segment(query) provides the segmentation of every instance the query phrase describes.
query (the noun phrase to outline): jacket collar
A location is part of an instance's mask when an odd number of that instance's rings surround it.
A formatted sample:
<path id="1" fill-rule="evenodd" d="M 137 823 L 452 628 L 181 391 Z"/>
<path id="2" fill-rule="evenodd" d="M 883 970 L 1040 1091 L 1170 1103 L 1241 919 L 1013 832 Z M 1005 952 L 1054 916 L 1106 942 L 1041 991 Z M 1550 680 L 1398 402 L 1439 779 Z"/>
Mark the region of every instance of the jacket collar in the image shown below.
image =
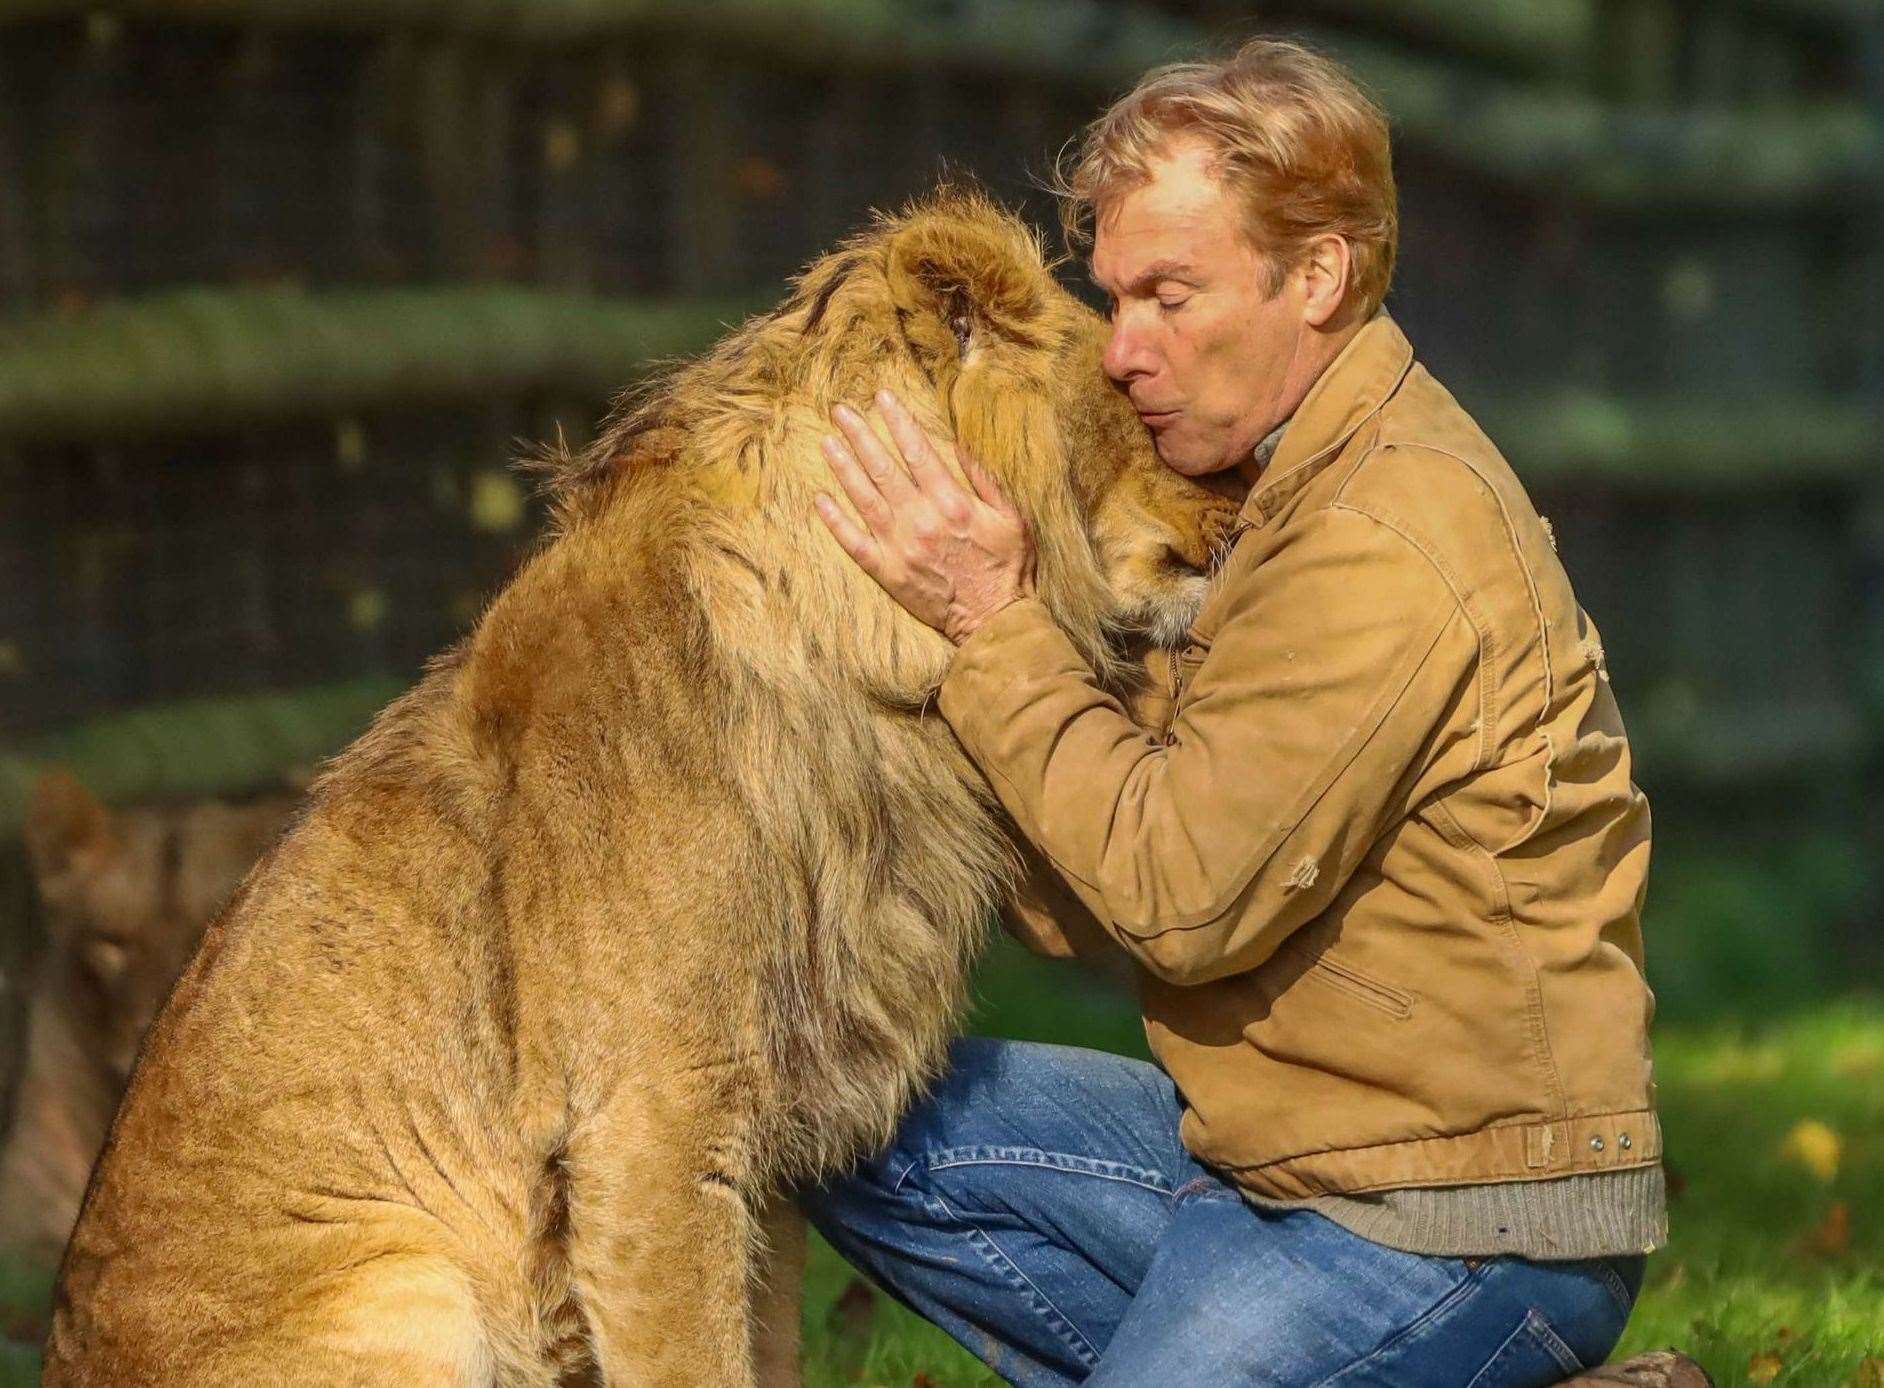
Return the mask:
<path id="1" fill-rule="evenodd" d="M 1240 514 L 1240 524 L 1252 529 L 1267 523 L 1284 503 L 1334 460 L 1341 447 L 1394 394 L 1413 362 L 1413 352 L 1407 337 L 1383 311 L 1368 322 L 1323 372 L 1285 427 L 1274 452 L 1245 501 Z"/>

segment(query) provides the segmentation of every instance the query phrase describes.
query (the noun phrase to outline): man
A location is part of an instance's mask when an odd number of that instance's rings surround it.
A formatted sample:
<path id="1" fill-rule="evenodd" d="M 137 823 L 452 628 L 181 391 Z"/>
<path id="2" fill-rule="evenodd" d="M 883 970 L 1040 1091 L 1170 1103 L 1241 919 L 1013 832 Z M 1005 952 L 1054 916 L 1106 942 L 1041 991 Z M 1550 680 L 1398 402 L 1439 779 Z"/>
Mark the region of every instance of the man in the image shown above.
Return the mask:
<path id="1" fill-rule="evenodd" d="M 1067 186 L 1074 213 L 1093 217 L 1092 275 L 1113 303 L 1105 372 L 1131 397 L 1170 467 L 1245 495 L 1232 547 L 1169 677 L 1158 727 L 1143 728 L 1101 687 L 1031 593 L 1032 552 L 1020 518 L 983 478 L 960 486 L 894 399 L 879 400 L 901 458 L 847 410 L 826 454 L 856 516 L 821 498 L 820 513 L 844 548 L 910 610 L 959 644 L 938 706 L 1062 889 L 1053 910 L 1025 906 L 1017 925 L 1041 949 L 1123 947 L 1137 964 L 1153 1066 L 1075 1049 L 970 1040 L 887 1152 L 805 1200 L 814 1221 L 846 1256 L 1017 1384 L 1545 1384 L 1603 1360 L 1619 1335 L 1665 1216 L 1638 923 L 1649 855 L 1649 820 L 1593 627 L 1576 602 L 1545 527 L 1509 468 L 1382 312 L 1398 226 L 1385 121 L 1338 67 L 1294 45 L 1258 40 L 1227 60 L 1155 71 L 1092 126 Z"/>

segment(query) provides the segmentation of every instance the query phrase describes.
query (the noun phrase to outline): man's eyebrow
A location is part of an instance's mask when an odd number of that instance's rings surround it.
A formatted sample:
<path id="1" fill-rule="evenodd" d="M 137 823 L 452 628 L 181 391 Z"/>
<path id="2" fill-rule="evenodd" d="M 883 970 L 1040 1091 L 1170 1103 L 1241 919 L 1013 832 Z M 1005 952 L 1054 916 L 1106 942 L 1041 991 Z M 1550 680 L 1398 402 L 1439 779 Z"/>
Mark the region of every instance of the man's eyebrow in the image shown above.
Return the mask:
<path id="1" fill-rule="evenodd" d="M 1142 292 L 1164 279 L 1173 278 L 1195 283 L 1196 271 L 1189 263 L 1174 259 L 1164 259 L 1152 263 L 1139 272 L 1120 292 L 1129 293 Z M 1095 281 L 1103 289 L 1107 287 L 1095 277 Z"/>

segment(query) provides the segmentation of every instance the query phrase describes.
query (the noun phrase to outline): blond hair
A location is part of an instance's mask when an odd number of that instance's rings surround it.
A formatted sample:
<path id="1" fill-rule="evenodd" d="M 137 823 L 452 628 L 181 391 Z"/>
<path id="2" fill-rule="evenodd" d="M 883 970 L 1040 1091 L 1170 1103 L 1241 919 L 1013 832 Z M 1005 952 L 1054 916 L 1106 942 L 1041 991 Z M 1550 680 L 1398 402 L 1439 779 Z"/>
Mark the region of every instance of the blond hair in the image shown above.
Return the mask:
<path id="1" fill-rule="evenodd" d="M 1063 224 L 1072 245 L 1088 244 L 1090 222 L 1112 198 L 1149 178 L 1151 162 L 1174 134 L 1196 134 L 1213 149 L 1215 169 L 1244 204 L 1249 241 L 1267 258 L 1272 295 L 1311 239 L 1340 233 L 1351 247 L 1351 291 L 1358 294 L 1365 317 L 1381 304 L 1390 282 L 1397 242 L 1398 218 L 1387 125 L 1383 113 L 1338 64 L 1294 42 L 1256 38 L 1225 59 L 1173 64 L 1153 70 L 1090 125 L 1055 174 Z"/>

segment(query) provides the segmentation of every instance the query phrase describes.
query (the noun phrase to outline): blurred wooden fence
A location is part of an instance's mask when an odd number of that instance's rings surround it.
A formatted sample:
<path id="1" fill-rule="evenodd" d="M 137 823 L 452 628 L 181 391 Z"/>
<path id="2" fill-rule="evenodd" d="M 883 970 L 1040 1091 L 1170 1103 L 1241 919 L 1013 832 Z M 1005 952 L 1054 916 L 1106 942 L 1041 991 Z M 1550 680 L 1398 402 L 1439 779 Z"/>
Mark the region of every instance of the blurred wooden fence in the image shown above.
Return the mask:
<path id="1" fill-rule="evenodd" d="M 13 829 L 35 766 L 63 759 L 117 799 L 240 790 L 333 749 L 427 655 L 465 627 L 528 541 L 534 505 L 505 467 L 517 439 L 586 432 L 611 393 L 652 358 L 697 349 L 867 214 L 933 185 L 945 159 L 1049 224 L 1032 177 L 1108 96 L 1148 66 L 1254 31 L 1227 5 L 1023 0 L 0 0 L 0 833 Z M 1647 783 L 1723 786 L 1742 798 L 1775 781 L 1815 786 L 1840 807 L 1858 803 L 1884 744 L 1884 506 L 1878 429 L 1884 393 L 1884 19 L 1870 0 L 1303 0 L 1262 7 L 1263 25 L 1305 35 L 1351 62 L 1394 117 L 1406 230 L 1394 308 L 1427 359 L 1504 445 L 1552 521 L 1583 599 L 1602 629 Z"/>

